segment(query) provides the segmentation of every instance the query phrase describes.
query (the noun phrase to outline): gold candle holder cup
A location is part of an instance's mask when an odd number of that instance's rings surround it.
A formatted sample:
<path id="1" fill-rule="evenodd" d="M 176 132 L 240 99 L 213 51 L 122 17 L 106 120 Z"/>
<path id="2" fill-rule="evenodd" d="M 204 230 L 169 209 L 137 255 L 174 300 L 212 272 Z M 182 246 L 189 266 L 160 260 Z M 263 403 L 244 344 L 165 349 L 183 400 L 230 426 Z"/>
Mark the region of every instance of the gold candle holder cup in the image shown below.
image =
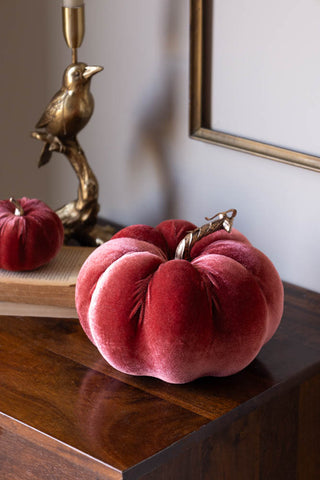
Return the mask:
<path id="1" fill-rule="evenodd" d="M 63 32 L 66 43 L 71 50 L 72 48 L 72 63 L 77 63 L 77 50 L 81 45 L 84 37 L 85 31 L 85 14 L 84 5 L 77 7 L 62 7 L 62 12 Z"/>

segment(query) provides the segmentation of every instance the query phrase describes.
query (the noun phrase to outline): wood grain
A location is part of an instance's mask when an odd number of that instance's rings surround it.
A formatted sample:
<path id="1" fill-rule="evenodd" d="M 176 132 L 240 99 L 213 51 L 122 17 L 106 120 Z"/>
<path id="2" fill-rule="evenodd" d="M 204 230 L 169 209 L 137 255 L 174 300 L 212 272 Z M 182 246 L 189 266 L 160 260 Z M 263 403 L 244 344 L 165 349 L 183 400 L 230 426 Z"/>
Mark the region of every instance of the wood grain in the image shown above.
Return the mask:
<path id="1" fill-rule="evenodd" d="M 0 365 L 6 363 L 6 369 L 0 368 L 1 375 L 0 394 L 0 411 L 34 428 L 90 455 L 94 455 L 101 461 L 123 470 L 139 462 L 178 440 L 207 422 L 207 420 L 173 404 L 169 404 L 160 398 L 151 395 L 75 362 L 47 351 L 44 356 L 42 349 L 15 337 L 1 333 Z M 123 444 L 127 446 L 123 454 Z M 12 353 L 19 352 L 19 356 Z"/>
<path id="2" fill-rule="evenodd" d="M 61 479 L 103 479 L 184 480 L 204 479 L 319 480 L 320 465 L 320 295 L 285 284 L 285 311 L 279 330 L 248 368 L 236 375 L 226 378 L 203 378 L 186 385 L 170 385 L 153 378 L 127 376 L 109 367 L 86 337 L 76 319 L 61 319 L 0 316 L 0 478 L 6 480 Z"/>
<path id="3" fill-rule="evenodd" d="M 298 442 L 298 470 L 299 478 L 303 478 L 315 480 L 319 478 L 320 474 L 320 373 L 314 377 L 307 380 L 300 388 L 299 404 L 299 422 L 298 427 L 299 431 Z"/>
<path id="4" fill-rule="evenodd" d="M 121 472 L 102 464 L 95 459 L 84 455 L 80 452 L 41 433 L 1 413 L 0 418 L 0 466 L 1 480 L 22 480 L 25 478 L 29 480 L 50 479 L 79 480 L 100 480 L 104 479 L 113 480 L 118 480 L 122 478 Z"/>

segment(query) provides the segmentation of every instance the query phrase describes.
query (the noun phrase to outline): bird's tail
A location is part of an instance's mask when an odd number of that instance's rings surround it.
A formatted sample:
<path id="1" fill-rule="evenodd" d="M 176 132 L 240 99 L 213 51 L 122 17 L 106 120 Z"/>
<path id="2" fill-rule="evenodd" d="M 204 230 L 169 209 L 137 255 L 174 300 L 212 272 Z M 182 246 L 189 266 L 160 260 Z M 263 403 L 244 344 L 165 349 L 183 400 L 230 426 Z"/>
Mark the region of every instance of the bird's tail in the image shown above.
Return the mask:
<path id="1" fill-rule="evenodd" d="M 40 167 L 46 164 L 50 161 L 52 155 L 52 151 L 50 148 L 50 143 L 46 142 L 42 150 L 38 164 L 38 167 Z"/>

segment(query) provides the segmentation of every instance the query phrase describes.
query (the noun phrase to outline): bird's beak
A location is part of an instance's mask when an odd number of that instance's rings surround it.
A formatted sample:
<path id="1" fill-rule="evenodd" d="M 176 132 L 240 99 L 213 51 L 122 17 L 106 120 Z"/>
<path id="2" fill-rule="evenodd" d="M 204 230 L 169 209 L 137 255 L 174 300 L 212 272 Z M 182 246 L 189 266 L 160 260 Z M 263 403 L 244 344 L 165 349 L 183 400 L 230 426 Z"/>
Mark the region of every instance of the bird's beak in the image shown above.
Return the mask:
<path id="1" fill-rule="evenodd" d="M 85 78 L 87 80 L 97 73 L 103 70 L 103 67 L 99 66 L 86 66 L 84 71 L 82 75 L 84 79 Z"/>

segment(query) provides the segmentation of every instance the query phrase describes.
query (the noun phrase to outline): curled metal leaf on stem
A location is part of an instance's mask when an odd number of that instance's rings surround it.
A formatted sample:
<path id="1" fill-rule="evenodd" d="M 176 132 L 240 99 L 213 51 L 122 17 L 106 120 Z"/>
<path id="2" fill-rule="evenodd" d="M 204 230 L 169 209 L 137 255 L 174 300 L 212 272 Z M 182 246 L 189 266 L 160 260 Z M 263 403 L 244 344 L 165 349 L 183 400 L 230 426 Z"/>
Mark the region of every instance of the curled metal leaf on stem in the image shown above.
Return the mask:
<path id="1" fill-rule="evenodd" d="M 179 243 L 176 249 L 175 256 L 176 259 L 190 259 L 191 250 L 195 243 L 204 237 L 219 230 L 223 229 L 228 232 L 230 232 L 233 224 L 233 220 L 237 213 L 237 209 L 231 209 L 219 213 L 210 218 L 206 217 L 204 218 L 210 222 L 203 225 L 188 233 Z"/>

